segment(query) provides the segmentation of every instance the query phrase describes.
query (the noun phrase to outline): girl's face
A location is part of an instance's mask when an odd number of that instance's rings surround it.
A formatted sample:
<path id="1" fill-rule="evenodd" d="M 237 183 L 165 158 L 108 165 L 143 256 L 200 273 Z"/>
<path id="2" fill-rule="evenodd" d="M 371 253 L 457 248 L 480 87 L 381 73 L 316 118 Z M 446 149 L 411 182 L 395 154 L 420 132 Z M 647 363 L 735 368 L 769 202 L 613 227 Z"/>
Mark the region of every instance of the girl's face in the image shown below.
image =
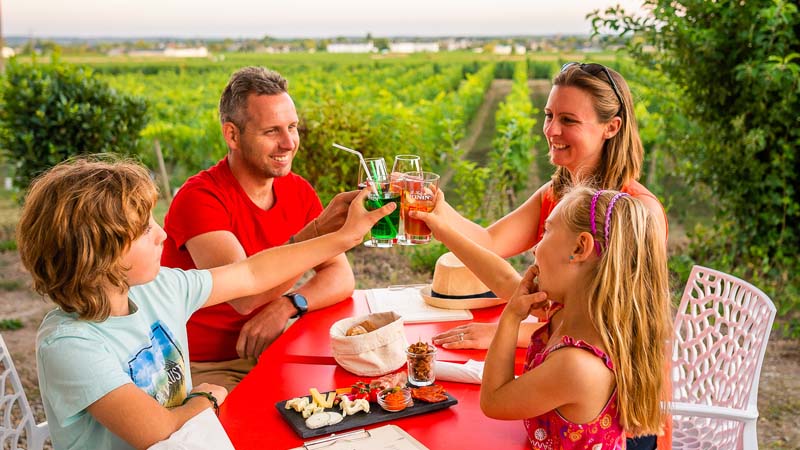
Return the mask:
<path id="1" fill-rule="evenodd" d="M 164 242 L 166 238 L 166 233 L 158 224 L 151 215 L 147 227 L 142 235 L 137 238 L 131 243 L 130 247 L 125 253 L 122 258 L 123 267 L 127 267 L 127 279 L 130 286 L 139 285 L 152 281 L 156 276 L 160 268 L 160 261 Z"/>
<path id="2" fill-rule="evenodd" d="M 545 109 L 545 117 L 543 129 L 548 142 L 550 159 L 553 164 L 567 168 L 572 175 L 585 171 L 593 172 L 600 162 L 604 142 L 609 137 L 607 131 L 608 126 L 598 122 L 598 118 L 593 106 L 591 96 L 580 88 L 569 86 L 554 86 L 551 91 Z"/>
<path id="3" fill-rule="evenodd" d="M 550 300 L 562 301 L 568 287 L 573 283 L 569 276 L 570 255 L 572 254 L 577 243 L 577 235 L 566 227 L 559 212 L 560 208 L 559 203 L 544 224 L 544 234 L 541 240 L 534 248 L 535 262 L 539 269 L 538 284 L 541 291 L 547 292 Z"/>

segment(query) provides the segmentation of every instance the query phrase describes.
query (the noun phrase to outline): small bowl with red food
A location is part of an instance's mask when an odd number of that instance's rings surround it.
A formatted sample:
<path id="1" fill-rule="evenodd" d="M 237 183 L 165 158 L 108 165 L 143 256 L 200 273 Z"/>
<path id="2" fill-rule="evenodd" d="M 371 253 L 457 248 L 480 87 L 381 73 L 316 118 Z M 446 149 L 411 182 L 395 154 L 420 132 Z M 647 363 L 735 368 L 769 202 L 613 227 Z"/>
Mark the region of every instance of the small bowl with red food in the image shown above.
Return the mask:
<path id="1" fill-rule="evenodd" d="M 413 401 L 411 397 L 411 392 L 409 388 L 394 387 L 392 388 L 386 389 L 378 393 L 377 400 L 378 404 L 385 410 L 391 412 L 399 412 L 413 405 Z"/>

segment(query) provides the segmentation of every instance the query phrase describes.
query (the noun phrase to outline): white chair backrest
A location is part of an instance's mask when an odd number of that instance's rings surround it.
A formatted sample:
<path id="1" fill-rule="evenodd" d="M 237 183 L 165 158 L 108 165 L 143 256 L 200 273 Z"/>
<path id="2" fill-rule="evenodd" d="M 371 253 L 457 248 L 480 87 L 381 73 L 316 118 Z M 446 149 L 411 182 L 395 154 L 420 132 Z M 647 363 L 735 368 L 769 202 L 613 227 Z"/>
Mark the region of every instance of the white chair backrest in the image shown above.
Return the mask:
<path id="1" fill-rule="evenodd" d="M 0 449 L 10 449 L 25 448 L 38 450 L 42 448 L 44 441 L 50 434 L 46 423 L 37 425 L 36 420 L 26 396 L 22 385 L 8 349 L 0 334 Z"/>
<path id="2" fill-rule="evenodd" d="M 673 401 L 741 409 L 756 408 L 759 376 L 776 309 L 771 300 L 762 291 L 748 283 L 725 273 L 699 266 L 694 266 L 689 277 L 675 320 L 675 339 L 672 362 Z"/>

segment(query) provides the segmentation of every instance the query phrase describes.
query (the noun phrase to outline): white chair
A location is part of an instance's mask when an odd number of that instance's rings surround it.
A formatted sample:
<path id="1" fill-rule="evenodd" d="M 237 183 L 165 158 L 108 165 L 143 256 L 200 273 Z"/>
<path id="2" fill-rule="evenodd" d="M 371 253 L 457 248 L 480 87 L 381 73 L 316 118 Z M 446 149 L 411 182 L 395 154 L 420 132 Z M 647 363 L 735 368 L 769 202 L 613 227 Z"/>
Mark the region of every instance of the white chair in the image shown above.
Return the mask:
<path id="1" fill-rule="evenodd" d="M 47 421 L 37 425 L 33 412 L 27 399 L 10 354 L 3 339 L 0 334 L 0 449 L 15 450 L 19 448 L 26 448 L 30 450 L 42 450 L 45 440 L 50 436 Z M 26 447 L 20 447 L 24 442 L 27 442 Z"/>
<path id="2" fill-rule="evenodd" d="M 766 348 L 776 311 L 774 304 L 763 292 L 750 284 L 730 275 L 700 266 L 693 266 L 675 320 L 675 338 L 672 355 L 673 400 L 670 407 L 673 418 L 673 449 L 730 449 L 751 450 L 758 449 L 756 422 L 758 417 L 757 402 L 759 378 Z"/>

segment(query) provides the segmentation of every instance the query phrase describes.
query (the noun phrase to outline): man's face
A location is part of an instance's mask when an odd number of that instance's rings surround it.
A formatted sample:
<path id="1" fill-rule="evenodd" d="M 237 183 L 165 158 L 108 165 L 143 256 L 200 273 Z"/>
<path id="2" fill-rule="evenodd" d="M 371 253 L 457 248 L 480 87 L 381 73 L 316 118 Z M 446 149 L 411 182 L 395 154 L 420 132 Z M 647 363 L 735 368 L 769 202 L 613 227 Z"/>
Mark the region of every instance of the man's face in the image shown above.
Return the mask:
<path id="1" fill-rule="evenodd" d="M 251 171 L 268 178 L 284 176 L 290 172 L 293 159 L 299 147 L 298 118 L 294 104 L 290 96 L 286 93 L 275 95 L 258 95 L 252 94 L 248 97 L 246 113 L 244 119 L 244 130 L 240 130 L 238 144 L 238 148 L 231 150 L 240 152 L 241 158 Z"/>

